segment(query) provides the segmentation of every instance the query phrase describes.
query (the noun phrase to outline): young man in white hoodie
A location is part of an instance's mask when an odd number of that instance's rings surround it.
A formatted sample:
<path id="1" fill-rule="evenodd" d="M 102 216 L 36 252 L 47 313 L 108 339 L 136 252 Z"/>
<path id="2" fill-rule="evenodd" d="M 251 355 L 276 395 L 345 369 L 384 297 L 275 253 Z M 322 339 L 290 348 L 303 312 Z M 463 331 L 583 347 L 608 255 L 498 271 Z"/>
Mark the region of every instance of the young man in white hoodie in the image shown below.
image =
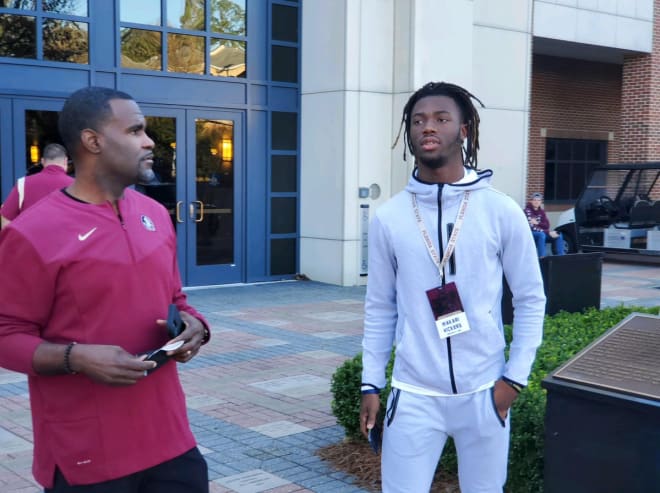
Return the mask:
<path id="1" fill-rule="evenodd" d="M 502 492 L 506 479 L 509 438 L 509 410 L 518 393 L 524 389 L 542 336 L 545 296 L 536 251 L 525 216 L 516 201 L 490 187 L 491 170 L 477 171 L 479 116 L 469 92 L 455 84 L 431 82 L 414 93 L 405 106 L 402 119 L 406 144 L 417 164 L 406 188 L 378 209 L 369 229 L 369 275 L 365 305 L 362 384 L 361 429 L 366 436 L 374 426 L 380 405 L 378 393 L 386 384 L 385 369 L 393 346 L 397 349 L 391 389 L 384 421 L 382 464 L 382 484 L 384 493 L 428 491 L 446 439 L 451 435 L 457 448 L 461 492 Z M 505 341 L 501 316 L 502 279 L 504 274 L 512 290 L 514 310 L 513 334 L 508 361 L 504 358 Z"/>

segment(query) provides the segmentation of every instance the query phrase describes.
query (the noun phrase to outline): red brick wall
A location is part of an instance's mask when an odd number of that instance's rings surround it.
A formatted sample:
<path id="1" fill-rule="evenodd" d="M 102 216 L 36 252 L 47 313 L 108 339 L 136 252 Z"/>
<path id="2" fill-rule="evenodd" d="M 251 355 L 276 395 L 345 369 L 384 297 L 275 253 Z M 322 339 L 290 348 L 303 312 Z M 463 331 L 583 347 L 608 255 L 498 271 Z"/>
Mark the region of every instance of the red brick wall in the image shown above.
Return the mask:
<path id="1" fill-rule="evenodd" d="M 621 157 L 623 161 L 635 162 L 656 161 L 660 160 L 660 23 L 657 18 L 660 13 L 660 0 L 654 0 L 654 17 L 653 50 L 651 54 L 644 55 L 628 56 L 624 57 L 623 74 L 622 117 L 620 130 L 621 138 Z"/>
<path id="2" fill-rule="evenodd" d="M 616 162 L 620 160 L 620 141 L 618 137 L 621 114 L 622 66 L 618 65 L 534 54 L 532 68 L 531 103 L 529 137 L 527 193 L 544 190 L 545 137 L 541 136 L 541 128 L 562 132 L 562 137 L 568 138 L 587 139 L 593 138 L 594 133 L 605 132 L 614 132 L 614 140 L 608 143 L 608 162 Z"/>

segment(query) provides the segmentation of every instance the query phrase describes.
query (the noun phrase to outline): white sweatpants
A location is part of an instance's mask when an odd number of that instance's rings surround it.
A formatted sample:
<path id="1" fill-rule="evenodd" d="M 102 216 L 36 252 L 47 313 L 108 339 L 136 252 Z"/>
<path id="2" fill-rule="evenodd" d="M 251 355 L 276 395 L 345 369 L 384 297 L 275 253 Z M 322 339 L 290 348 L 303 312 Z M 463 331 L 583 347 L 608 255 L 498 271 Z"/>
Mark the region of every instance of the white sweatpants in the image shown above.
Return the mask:
<path id="1" fill-rule="evenodd" d="M 477 393 L 462 396 L 432 397 L 403 391 L 396 389 L 389 395 L 384 427 L 382 457 L 382 488 L 384 493 L 421 493 L 429 491 L 438 462 L 448 436 L 453 438 L 457 450 L 460 488 L 462 493 L 502 493 L 506 478 L 509 441 L 509 417 L 503 422 L 496 411 L 491 388 Z"/>

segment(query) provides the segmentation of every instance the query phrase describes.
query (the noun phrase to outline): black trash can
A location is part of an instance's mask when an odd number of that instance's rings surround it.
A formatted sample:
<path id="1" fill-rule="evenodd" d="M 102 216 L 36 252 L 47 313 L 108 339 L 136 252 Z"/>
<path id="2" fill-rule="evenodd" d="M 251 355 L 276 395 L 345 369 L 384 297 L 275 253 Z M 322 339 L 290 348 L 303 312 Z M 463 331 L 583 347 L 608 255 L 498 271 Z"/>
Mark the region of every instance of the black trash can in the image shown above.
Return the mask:
<path id="1" fill-rule="evenodd" d="M 602 267 L 603 253 L 582 253 L 557 256 L 547 256 L 540 259 L 540 264 L 546 298 L 546 314 L 551 315 L 555 314 L 562 310 L 569 312 L 580 312 L 589 307 L 600 308 Z M 512 294 L 505 278 L 504 281 L 502 304 L 502 316 L 504 324 L 511 324 L 513 319 Z"/>

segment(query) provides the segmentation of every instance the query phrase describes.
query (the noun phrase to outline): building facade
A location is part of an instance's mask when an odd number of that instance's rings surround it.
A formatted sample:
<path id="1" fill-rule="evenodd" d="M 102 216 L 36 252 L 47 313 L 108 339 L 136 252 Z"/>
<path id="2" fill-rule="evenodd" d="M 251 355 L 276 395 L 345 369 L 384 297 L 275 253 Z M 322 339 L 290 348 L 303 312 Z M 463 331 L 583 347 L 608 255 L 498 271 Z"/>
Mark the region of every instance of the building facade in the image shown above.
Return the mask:
<path id="1" fill-rule="evenodd" d="M 159 185 L 144 190 L 169 209 L 177 231 L 180 265 L 185 285 L 194 286 L 292 279 L 297 272 L 319 281 L 349 286 L 366 282 L 368 220 L 376 208 L 404 187 L 414 163 L 403 160 L 403 141 L 393 147 L 400 125 L 402 108 L 411 93 L 426 82 L 444 80 L 464 86 L 482 100 L 479 167 L 494 169 L 494 185 L 523 205 L 530 192 L 542 191 L 550 212 L 570 208 L 591 167 L 608 162 L 660 160 L 660 72 L 657 16 L 660 0 L 148 0 L 3 0 L 0 4 L 0 188 L 3 196 L 38 158 L 45 144 L 57 140 L 57 112 L 70 92 L 92 84 L 120 89 L 134 96 L 147 116 L 149 133 L 155 140 Z"/>
<path id="2" fill-rule="evenodd" d="M 403 160 L 403 142 L 391 149 L 399 130 L 402 108 L 411 93 L 428 81 L 449 81 L 462 85 L 482 100 L 480 135 L 479 167 L 494 169 L 493 185 L 514 198 L 523 207 L 530 192 L 543 191 L 552 221 L 559 211 L 570 208 L 593 166 L 620 161 L 660 160 L 660 118 L 658 44 L 658 0 L 380 0 L 342 1 L 304 0 L 302 34 L 303 45 L 301 100 L 301 270 L 311 278 L 347 285 L 365 282 L 366 216 L 406 185 L 413 163 Z"/>
<path id="3" fill-rule="evenodd" d="M 133 95 L 145 114 L 149 133 L 156 143 L 154 168 L 161 183 L 142 189 L 169 209 L 177 231 L 179 259 L 184 284 L 191 286 L 264 281 L 295 275 L 298 263 L 298 222 L 300 5 L 297 0 L 40 0 L 4 0 L 0 4 L 0 185 L 3 197 L 32 164 L 38 162 L 43 146 L 58 139 L 57 114 L 68 94 L 81 87 L 97 85 L 119 89 Z"/>

